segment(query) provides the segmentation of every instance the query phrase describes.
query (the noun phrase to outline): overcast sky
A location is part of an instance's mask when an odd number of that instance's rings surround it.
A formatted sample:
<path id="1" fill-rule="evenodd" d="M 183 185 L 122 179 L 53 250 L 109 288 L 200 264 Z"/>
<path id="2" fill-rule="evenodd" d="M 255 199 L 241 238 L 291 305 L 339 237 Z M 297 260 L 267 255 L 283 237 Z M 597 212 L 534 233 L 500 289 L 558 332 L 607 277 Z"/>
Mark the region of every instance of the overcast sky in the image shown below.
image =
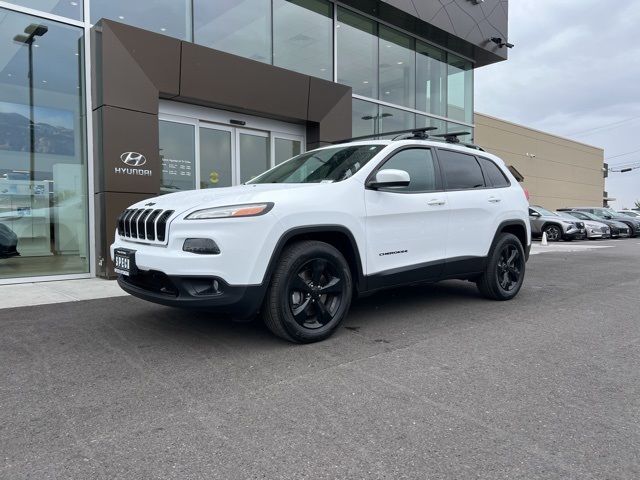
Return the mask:
<path id="1" fill-rule="evenodd" d="M 477 111 L 604 148 L 611 167 L 634 163 L 640 166 L 640 0 L 511 0 L 509 4 L 509 42 L 515 44 L 507 61 L 476 70 L 475 107 Z M 619 199 L 613 205 L 618 208 L 631 207 L 635 200 L 640 200 L 640 169 L 627 173 L 610 173 L 606 185 L 609 195 Z"/>

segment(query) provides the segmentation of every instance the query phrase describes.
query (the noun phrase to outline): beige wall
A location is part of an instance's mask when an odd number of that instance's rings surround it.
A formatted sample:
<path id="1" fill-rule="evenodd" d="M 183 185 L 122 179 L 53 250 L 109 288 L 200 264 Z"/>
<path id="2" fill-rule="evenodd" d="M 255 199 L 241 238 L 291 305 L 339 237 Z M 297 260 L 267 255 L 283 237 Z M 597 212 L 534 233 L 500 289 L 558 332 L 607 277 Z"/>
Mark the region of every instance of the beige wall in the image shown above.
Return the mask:
<path id="1" fill-rule="evenodd" d="M 475 112 L 475 142 L 486 150 L 502 158 L 507 165 L 513 165 L 525 178 L 523 184 L 529 190 L 531 204 L 537 204 L 552 210 L 564 207 L 593 205 L 598 206 L 602 205 L 604 185 L 603 171 L 604 149 L 591 146 L 528 128 Z M 526 153 L 536 155 L 530 158 Z"/>

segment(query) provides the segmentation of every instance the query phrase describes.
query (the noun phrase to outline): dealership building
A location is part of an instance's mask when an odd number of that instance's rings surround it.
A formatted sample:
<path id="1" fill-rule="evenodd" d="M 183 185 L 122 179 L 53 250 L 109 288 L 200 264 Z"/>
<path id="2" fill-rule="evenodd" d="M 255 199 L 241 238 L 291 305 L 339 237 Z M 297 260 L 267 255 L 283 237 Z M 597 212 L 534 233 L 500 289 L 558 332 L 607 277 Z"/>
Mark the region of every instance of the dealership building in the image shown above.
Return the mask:
<path id="1" fill-rule="evenodd" d="M 465 140 L 484 139 L 503 156 L 502 146 L 481 133 L 473 108 L 473 69 L 506 59 L 508 0 L 456 0 L 444 3 L 430 0 L 150 0 L 142 2 L 115 0 L 0 0 L 0 283 L 113 275 L 108 253 L 118 214 L 131 203 L 159 194 L 191 189 L 212 189 L 239 184 L 295 154 L 345 138 L 420 127 L 436 127 L 435 133 L 468 131 Z M 536 176 L 527 166 L 519 165 L 524 175 Z"/>

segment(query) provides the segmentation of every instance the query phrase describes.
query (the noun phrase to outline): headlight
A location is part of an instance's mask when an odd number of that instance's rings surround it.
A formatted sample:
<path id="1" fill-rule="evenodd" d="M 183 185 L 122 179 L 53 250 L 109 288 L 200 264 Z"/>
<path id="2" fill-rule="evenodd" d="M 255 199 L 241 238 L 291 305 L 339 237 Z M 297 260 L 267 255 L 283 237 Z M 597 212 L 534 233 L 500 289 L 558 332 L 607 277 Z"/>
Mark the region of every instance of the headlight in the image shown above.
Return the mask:
<path id="1" fill-rule="evenodd" d="M 261 203 L 224 206 L 198 210 L 188 215 L 185 219 L 193 220 L 208 219 L 228 218 L 249 217 L 263 215 L 270 211 L 273 208 L 274 204 L 270 202 Z"/>

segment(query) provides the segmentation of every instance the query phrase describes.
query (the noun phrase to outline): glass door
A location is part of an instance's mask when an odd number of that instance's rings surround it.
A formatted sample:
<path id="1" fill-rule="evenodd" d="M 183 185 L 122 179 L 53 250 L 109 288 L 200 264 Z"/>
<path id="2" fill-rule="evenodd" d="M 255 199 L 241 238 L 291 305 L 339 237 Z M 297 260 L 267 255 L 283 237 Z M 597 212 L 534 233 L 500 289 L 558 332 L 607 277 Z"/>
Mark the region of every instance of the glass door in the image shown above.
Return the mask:
<path id="1" fill-rule="evenodd" d="M 237 154 L 237 170 L 239 173 L 238 183 L 243 183 L 257 176 L 267 170 L 271 167 L 269 134 L 265 132 L 243 129 L 236 129 Z"/>
<path id="2" fill-rule="evenodd" d="M 304 137 L 297 135 L 293 135 L 275 132 L 271 132 L 271 151 L 272 167 L 279 164 L 286 160 L 302 153 L 304 149 Z"/>
<path id="3" fill-rule="evenodd" d="M 208 124 L 201 122 L 199 130 L 199 149 L 198 153 L 199 163 L 199 188 L 214 188 L 227 187 L 235 184 L 233 167 L 236 148 L 235 133 L 233 128 L 214 124 Z"/>

